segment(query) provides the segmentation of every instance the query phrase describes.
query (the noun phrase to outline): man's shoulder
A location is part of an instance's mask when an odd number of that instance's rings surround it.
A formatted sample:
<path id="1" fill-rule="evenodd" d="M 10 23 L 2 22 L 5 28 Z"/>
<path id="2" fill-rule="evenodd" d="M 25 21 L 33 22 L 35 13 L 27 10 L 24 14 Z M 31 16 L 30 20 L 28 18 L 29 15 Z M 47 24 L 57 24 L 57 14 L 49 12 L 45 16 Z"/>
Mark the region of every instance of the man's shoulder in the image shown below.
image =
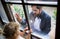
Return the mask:
<path id="1" fill-rule="evenodd" d="M 30 12 L 29 15 L 33 15 L 33 12 Z"/>
<path id="2" fill-rule="evenodd" d="M 51 20 L 51 18 L 47 13 L 43 11 L 42 19 L 47 20 Z"/>
<path id="3" fill-rule="evenodd" d="M 33 12 L 30 12 L 29 15 L 29 17 L 34 17 L 34 16 Z"/>
<path id="4" fill-rule="evenodd" d="M 46 18 L 51 19 L 51 18 L 47 13 L 43 11 L 43 17 Z"/>

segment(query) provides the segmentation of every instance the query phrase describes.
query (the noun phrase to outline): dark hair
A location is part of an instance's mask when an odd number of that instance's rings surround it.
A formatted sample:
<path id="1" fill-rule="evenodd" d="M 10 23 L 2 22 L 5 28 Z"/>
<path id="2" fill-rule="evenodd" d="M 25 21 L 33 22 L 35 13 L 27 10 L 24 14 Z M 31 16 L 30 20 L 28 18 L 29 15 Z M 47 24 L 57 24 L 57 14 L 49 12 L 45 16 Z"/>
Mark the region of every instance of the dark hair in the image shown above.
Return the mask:
<path id="1" fill-rule="evenodd" d="M 37 9 L 41 9 L 43 7 L 41 6 L 35 5 L 31 5 L 31 7 L 36 6 Z"/>

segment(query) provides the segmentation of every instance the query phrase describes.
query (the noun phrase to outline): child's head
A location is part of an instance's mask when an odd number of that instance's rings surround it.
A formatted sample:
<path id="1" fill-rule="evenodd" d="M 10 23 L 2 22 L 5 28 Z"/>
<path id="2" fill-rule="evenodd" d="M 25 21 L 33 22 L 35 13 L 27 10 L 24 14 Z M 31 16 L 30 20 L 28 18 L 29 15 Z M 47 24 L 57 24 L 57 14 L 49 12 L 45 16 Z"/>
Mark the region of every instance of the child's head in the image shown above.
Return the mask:
<path id="1" fill-rule="evenodd" d="M 11 22 L 7 24 L 6 24 L 4 28 L 4 35 L 6 38 L 10 38 L 15 37 L 16 38 L 19 34 L 19 25 L 15 22 Z"/>

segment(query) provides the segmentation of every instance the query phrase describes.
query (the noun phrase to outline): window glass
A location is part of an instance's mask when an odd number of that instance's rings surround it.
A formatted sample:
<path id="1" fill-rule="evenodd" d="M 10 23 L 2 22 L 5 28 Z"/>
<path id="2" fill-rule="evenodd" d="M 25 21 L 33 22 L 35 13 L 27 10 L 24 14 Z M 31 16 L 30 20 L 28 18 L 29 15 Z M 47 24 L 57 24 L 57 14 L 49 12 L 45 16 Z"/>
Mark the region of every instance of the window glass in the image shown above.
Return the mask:
<path id="1" fill-rule="evenodd" d="M 22 3 L 21 0 L 5 0 L 5 2 L 9 2 L 18 3 Z"/>
<path id="2" fill-rule="evenodd" d="M 33 31 L 32 34 L 33 35 L 40 38 L 44 38 L 50 39 L 48 38 L 53 39 L 55 38 L 56 23 L 56 17 L 57 11 L 57 7 L 42 6 L 32 5 L 28 5 L 28 11 L 27 15 L 28 13 L 30 27 L 32 30 Z M 46 36 L 47 37 L 45 37 L 45 36 Z M 33 36 L 33 38 L 34 38 L 34 37 Z"/>
<path id="3" fill-rule="evenodd" d="M 25 0 L 28 1 L 58 1 L 56 0 Z"/>
<path id="4" fill-rule="evenodd" d="M 0 8 L 1 6 L 0 11 L 0 17 L 1 17 L 3 22 L 8 23 L 9 21 L 6 14 L 5 13 L 4 9 L 0 0 Z"/>
<path id="5" fill-rule="evenodd" d="M 26 26 L 26 20 L 23 7 L 22 5 L 14 4 L 10 4 L 10 7 L 14 17 L 15 21 L 20 25 L 20 29 L 23 30 L 24 30 L 24 29 Z M 23 19 L 24 19 L 24 20 L 23 21 Z"/>
<path id="6" fill-rule="evenodd" d="M 26 5 L 25 7 L 27 14 L 26 12 L 29 22 L 30 28 L 32 29 L 32 33 L 31 34 L 39 38 L 46 39 L 54 39 L 55 37 L 56 23 L 56 17 L 57 11 L 57 7 L 52 7 L 44 6 L 30 5 Z M 14 4 L 7 4 L 10 5 L 11 10 L 13 14 L 15 21 L 20 25 L 20 29 L 23 30 L 25 30 L 23 29 L 27 27 L 27 22 L 25 17 L 25 13 L 22 5 Z M 54 4 L 52 5 L 57 5 L 57 0 L 24 0 L 26 4 L 27 3 L 41 4 L 52 4 L 50 5 Z M 5 2 L 11 2 L 18 3 L 22 3 L 21 0 L 5 0 Z M 31 37 L 34 39 L 35 39 L 35 37 Z M 1 16 L 3 17 L 3 15 Z M 7 18 L 6 16 L 5 18 Z M 34 2 L 33 3 L 33 1 L 34 1 Z M 6 19 L 4 19 L 4 20 L 5 20 Z M 37 38 L 36 37 L 36 39 L 37 39 Z M 2 19 L 3 19 L 3 18 L 2 18 Z"/>
<path id="7" fill-rule="evenodd" d="M 53 5 L 57 5 L 58 1 L 57 3 L 57 0 L 24 0 L 25 3 L 37 4 L 44 4 Z"/>
<path id="8" fill-rule="evenodd" d="M 22 1 L 20 0 L 4 0 L 7 1 Z"/>

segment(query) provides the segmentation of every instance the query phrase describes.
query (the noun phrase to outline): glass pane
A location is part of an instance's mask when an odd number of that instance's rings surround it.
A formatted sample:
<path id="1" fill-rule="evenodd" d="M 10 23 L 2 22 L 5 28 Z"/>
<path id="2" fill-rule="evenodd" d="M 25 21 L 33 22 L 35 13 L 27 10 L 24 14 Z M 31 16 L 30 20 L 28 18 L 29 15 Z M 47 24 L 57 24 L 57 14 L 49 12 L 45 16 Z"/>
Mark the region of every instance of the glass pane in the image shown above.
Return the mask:
<path id="1" fill-rule="evenodd" d="M 56 0 L 25 0 L 28 1 L 58 1 Z"/>
<path id="2" fill-rule="evenodd" d="M 38 4 L 46 4 L 53 5 L 57 5 L 58 1 L 57 3 L 57 0 L 24 0 L 26 4 L 27 3 Z"/>
<path id="3" fill-rule="evenodd" d="M 2 5 L 1 0 L 0 3 L 0 8 L 1 6 L 0 11 L 0 17 L 1 17 L 3 22 L 6 23 L 10 22 L 9 21 L 6 14 Z"/>
<path id="4" fill-rule="evenodd" d="M 22 3 L 21 0 L 5 0 L 5 2 L 9 2 L 18 3 Z"/>
<path id="5" fill-rule="evenodd" d="M 55 37 L 56 24 L 56 17 L 57 11 L 57 7 L 53 7 L 43 6 L 29 5 L 25 5 L 28 6 L 28 11 L 26 10 L 28 15 L 30 27 L 32 30 L 32 35 L 36 36 L 36 37 L 44 39 L 54 39 Z M 35 38 L 34 36 L 33 39 Z"/>
<path id="6" fill-rule="evenodd" d="M 4 0 L 7 1 L 22 1 L 20 0 Z"/>
<path id="7" fill-rule="evenodd" d="M 12 12 L 15 20 L 20 26 L 20 30 L 25 30 L 23 29 L 27 27 L 26 20 L 24 12 L 23 7 L 22 5 L 14 4 L 9 4 Z M 24 20 L 23 21 L 23 19 L 24 19 Z"/>

